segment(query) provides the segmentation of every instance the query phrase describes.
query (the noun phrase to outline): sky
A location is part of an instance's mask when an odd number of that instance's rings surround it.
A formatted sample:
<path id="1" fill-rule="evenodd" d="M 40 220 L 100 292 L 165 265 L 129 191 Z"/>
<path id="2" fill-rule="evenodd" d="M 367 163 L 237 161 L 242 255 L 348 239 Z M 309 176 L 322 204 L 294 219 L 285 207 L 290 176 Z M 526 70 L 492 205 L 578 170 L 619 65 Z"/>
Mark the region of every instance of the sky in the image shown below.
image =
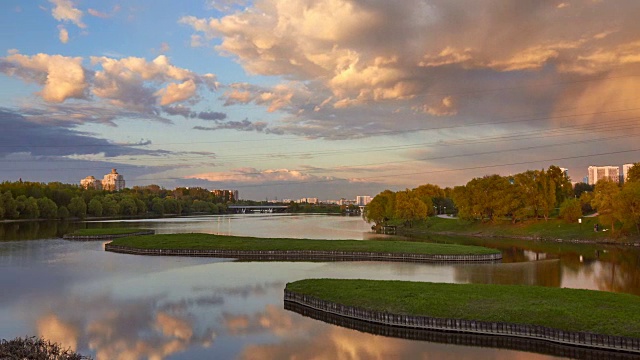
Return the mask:
<path id="1" fill-rule="evenodd" d="M 465 184 L 473 178 L 494 174 L 507 175 L 554 165 L 569 169 L 572 181 L 581 181 L 590 165 L 618 165 L 640 162 L 640 3 L 636 0 L 529 0 L 509 1 L 487 0 L 189 0 L 181 1 L 159 0 L 2 0 L 0 11 L 0 180 L 77 183 L 89 174 L 99 179 L 116 167 L 129 187 L 155 184 L 165 187 L 198 186 L 210 189 L 238 189 L 241 199 L 353 198 L 390 189 L 396 191 L 428 183 L 449 187 Z"/>

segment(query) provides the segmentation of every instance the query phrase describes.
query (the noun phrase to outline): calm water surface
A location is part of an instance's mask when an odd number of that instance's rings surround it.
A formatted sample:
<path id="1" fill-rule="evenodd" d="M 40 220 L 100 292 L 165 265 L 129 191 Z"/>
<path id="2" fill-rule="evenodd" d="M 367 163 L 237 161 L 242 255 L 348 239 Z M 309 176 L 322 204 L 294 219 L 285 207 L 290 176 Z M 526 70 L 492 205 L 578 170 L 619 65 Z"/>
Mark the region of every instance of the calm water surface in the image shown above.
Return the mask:
<path id="1" fill-rule="evenodd" d="M 526 241 L 436 238 L 431 241 L 485 245 L 502 249 L 505 259 L 501 264 L 446 265 L 382 262 L 240 262 L 226 259 L 135 256 L 103 252 L 104 242 L 68 242 L 57 237 L 78 227 L 123 227 L 123 221 L 81 223 L 24 223 L 0 224 L 0 338 L 39 335 L 98 359 L 317 359 L 553 359 L 562 357 L 525 351 L 410 340 L 374 335 L 308 318 L 283 309 L 283 290 L 286 283 L 307 278 L 363 278 L 442 282 L 520 284 L 593 289 L 640 294 L 640 250 L 631 248 L 530 242 Z M 370 225 L 355 217 L 270 215 L 242 215 L 127 221 L 126 226 L 155 229 L 159 233 L 200 232 L 249 236 L 365 240 L 378 237 L 368 232 Z"/>

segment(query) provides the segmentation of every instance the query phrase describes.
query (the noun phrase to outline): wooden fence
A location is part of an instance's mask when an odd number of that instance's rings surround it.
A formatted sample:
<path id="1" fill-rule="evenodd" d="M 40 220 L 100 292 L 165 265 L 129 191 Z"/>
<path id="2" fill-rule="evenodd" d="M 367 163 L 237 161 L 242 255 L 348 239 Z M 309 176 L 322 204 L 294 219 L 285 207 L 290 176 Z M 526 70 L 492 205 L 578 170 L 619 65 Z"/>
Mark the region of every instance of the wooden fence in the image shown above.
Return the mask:
<path id="1" fill-rule="evenodd" d="M 549 341 L 564 344 L 629 352 L 640 353 L 640 339 L 627 337 L 606 335 L 583 332 L 564 331 L 543 326 L 457 319 L 437 318 L 424 316 L 402 315 L 363 309 L 358 307 L 348 306 L 293 292 L 285 289 L 284 294 L 284 300 L 306 306 L 317 310 L 351 318 L 385 325 L 421 329 L 451 331 L 473 333 L 519 337 Z"/>
<path id="2" fill-rule="evenodd" d="M 216 250 L 194 249 L 147 249 L 135 248 L 108 243 L 104 245 L 106 251 L 130 254 L 160 256 L 177 256 L 210 257 L 277 260 L 282 259 L 310 259 L 325 260 L 329 259 L 342 260 L 377 260 L 413 262 L 494 262 L 502 259 L 502 253 L 475 255 L 441 255 L 394 253 L 359 252 L 335 251 L 293 250 Z"/>

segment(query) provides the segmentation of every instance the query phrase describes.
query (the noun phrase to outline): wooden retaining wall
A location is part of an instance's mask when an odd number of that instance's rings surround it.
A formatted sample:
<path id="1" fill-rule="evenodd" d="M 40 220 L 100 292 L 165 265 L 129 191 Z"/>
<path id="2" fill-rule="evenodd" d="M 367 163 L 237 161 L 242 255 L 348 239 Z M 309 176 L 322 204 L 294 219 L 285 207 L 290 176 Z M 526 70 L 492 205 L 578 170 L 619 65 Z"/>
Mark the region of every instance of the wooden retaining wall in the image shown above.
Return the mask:
<path id="1" fill-rule="evenodd" d="M 100 240 L 107 240 L 112 239 L 132 236 L 149 235 L 154 235 L 156 230 L 145 230 L 137 232 L 124 234 L 102 235 L 85 235 L 87 236 L 72 235 L 68 234 L 63 236 L 64 239 L 71 240 L 81 241 Z"/>
<path id="2" fill-rule="evenodd" d="M 626 360 L 639 359 L 637 354 L 611 350 L 589 348 L 564 344 L 529 338 L 508 336 L 498 336 L 478 333 L 458 332 L 391 326 L 351 318 L 314 309 L 307 306 L 289 301 L 284 301 L 284 309 L 297 313 L 303 316 L 319 320 L 331 324 L 381 336 L 428 342 L 466 346 L 484 347 L 522 351 L 573 359 L 604 360 Z"/>
<path id="3" fill-rule="evenodd" d="M 332 251 L 294 250 L 277 251 L 259 250 L 214 250 L 192 249 L 141 249 L 107 243 L 104 248 L 107 251 L 130 254 L 160 256 L 177 256 L 210 257 L 275 260 L 288 259 L 310 259 L 325 260 L 329 259 L 354 261 L 355 260 L 369 261 L 374 260 L 414 262 L 494 262 L 502 259 L 502 254 L 466 255 L 439 255 L 392 253 L 358 252 Z"/>
<path id="4" fill-rule="evenodd" d="M 421 329 L 462 332 L 527 338 L 554 342 L 564 344 L 611 350 L 631 352 L 640 354 L 640 338 L 635 338 L 579 332 L 566 331 L 542 326 L 456 319 L 436 318 L 424 316 L 402 315 L 363 309 L 358 307 L 348 306 L 323 300 L 315 297 L 297 293 L 284 289 L 284 300 L 306 306 L 317 310 L 364 321 L 391 326 Z"/>

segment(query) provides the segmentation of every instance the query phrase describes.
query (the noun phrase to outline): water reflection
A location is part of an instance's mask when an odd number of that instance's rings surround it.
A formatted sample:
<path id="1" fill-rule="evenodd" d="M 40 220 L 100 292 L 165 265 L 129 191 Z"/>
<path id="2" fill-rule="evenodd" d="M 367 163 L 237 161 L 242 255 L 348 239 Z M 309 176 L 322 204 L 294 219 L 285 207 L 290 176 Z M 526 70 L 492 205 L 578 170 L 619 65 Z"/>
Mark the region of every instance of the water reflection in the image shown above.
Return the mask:
<path id="1" fill-rule="evenodd" d="M 121 221 L 82 223 L 18 223 L 1 225 L 0 264 L 0 338 L 11 338 L 28 334 L 41 335 L 99 359 L 144 359 L 243 358 L 247 359 L 312 358 L 359 359 L 378 358 L 456 358 L 547 359 L 551 356 L 516 351 L 390 338 L 338 327 L 282 310 L 283 290 L 287 282 L 308 278 L 360 278 L 441 282 L 462 282 L 536 285 L 596 289 L 640 294 L 640 249 L 488 239 L 434 239 L 430 241 L 471 243 L 499 248 L 507 259 L 502 264 L 456 264 L 452 265 L 380 262 L 237 262 L 227 259 L 167 257 L 145 257 L 103 252 L 103 242 L 71 242 L 56 238 L 76 227 L 123 227 Z M 237 235 L 367 239 L 368 225 L 355 217 L 254 216 L 208 217 L 127 221 L 126 226 L 155 229 L 159 232 L 226 232 Z"/>

